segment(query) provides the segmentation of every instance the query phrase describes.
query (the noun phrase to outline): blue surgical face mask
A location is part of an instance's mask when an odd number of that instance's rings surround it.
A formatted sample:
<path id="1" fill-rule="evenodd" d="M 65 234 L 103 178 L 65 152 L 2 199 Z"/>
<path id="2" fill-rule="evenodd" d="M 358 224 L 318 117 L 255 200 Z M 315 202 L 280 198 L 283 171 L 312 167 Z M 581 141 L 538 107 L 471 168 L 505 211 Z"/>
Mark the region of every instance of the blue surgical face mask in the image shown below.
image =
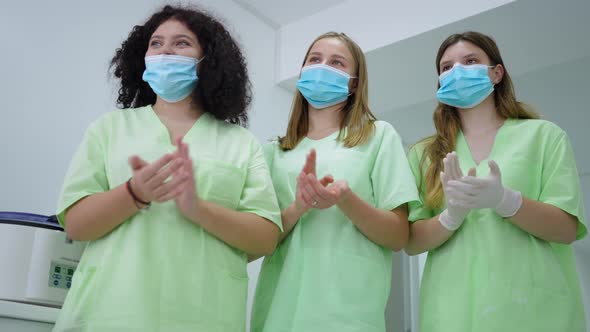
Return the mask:
<path id="1" fill-rule="evenodd" d="M 465 65 L 457 63 L 452 69 L 443 73 L 439 77 L 440 87 L 436 94 L 437 98 L 441 103 L 459 108 L 471 108 L 478 105 L 493 92 L 494 87 L 489 78 L 488 69 L 495 67 L 481 64 Z"/>
<path id="2" fill-rule="evenodd" d="M 324 64 L 316 64 L 303 67 L 297 85 L 298 89 L 311 106 L 317 109 L 321 109 L 332 106 L 347 100 L 349 93 L 348 85 L 349 79 L 354 78 L 347 73 Z"/>
<path id="3" fill-rule="evenodd" d="M 156 95 L 168 102 L 174 103 L 184 99 L 191 94 L 197 83 L 197 65 L 201 60 L 195 58 L 183 56 L 161 54 L 163 55 L 145 56 L 145 63 L 146 67 L 142 79 L 148 83 Z"/>

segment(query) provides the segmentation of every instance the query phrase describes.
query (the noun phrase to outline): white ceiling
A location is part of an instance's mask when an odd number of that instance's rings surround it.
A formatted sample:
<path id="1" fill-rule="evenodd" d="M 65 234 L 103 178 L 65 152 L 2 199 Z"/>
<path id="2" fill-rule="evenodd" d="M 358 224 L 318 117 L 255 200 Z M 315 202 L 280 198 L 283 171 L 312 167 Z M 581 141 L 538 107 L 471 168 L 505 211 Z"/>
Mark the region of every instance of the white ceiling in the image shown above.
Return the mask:
<path id="1" fill-rule="evenodd" d="M 345 0 L 300 0 L 296 1 L 256 0 L 233 0 L 239 5 L 246 9 L 263 21 L 267 23 L 276 29 L 310 15 L 316 12 L 322 11 L 336 5 L 345 2 Z"/>

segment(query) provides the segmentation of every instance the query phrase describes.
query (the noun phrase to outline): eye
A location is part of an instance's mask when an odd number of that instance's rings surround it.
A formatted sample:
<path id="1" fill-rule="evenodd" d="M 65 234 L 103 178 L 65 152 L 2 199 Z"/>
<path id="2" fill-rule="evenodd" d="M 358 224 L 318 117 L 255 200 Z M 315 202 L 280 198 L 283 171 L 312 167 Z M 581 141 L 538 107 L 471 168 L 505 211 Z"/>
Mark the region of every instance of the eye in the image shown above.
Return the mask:
<path id="1" fill-rule="evenodd" d="M 319 57 L 312 56 L 314 57 L 310 57 L 308 60 L 308 62 L 313 63 L 319 62 L 321 61 Z"/>
<path id="2" fill-rule="evenodd" d="M 470 65 L 471 64 L 477 64 L 478 62 L 478 60 L 474 58 L 471 58 L 467 60 L 466 63 L 466 64 Z"/>
<path id="3" fill-rule="evenodd" d="M 333 59 L 332 64 L 343 67 L 344 65 L 342 61 L 338 60 L 334 60 Z"/>
<path id="4" fill-rule="evenodd" d="M 180 40 L 177 42 L 177 46 L 190 46 L 190 43 L 188 41 L 184 40 Z"/>
<path id="5" fill-rule="evenodd" d="M 155 47 L 161 46 L 162 45 L 161 41 L 157 40 L 153 40 L 150 42 L 150 46 Z"/>
<path id="6" fill-rule="evenodd" d="M 445 72 L 451 69 L 453 67 L 449 65 L 444 65 L 441 69 L 441 73 Z"/>

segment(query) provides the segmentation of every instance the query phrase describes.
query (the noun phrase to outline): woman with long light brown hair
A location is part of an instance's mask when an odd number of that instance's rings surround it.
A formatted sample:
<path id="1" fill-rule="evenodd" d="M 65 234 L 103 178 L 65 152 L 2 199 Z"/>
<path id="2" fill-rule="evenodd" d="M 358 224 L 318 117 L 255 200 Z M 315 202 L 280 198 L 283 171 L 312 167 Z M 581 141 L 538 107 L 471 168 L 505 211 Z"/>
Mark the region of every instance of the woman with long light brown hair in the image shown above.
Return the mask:
<path id="1" fill-rule="evenodd" d="M 279 246 L 273 255 L 266 257 L 259 277 L 252 318 L 252 332 L 303 331 L 352 331 L 385 332 L 384 312 L 389 294 L 392 264 L 392 250 L 399 250 L 405 246 L 408 236 L 407 203 L 418 198 L 412 175 L 398 134 L 390 124 L 375 119 L 368 106 L 368 80 L 365 58 L 359 46 L 343 33 L 327 33 L 318 37 L 311 45 L 305 55 L 286 135 L 275 142 L 266 146 L 266 155 L 282 213 L 284 229 Z"/>
<path id="2" fill-rule="evenodd" d="M 572 149 L 566 133 L 553 123 L 541 119 L 525 105 L 516 100 L 512 83 L 497 46 L 492 38 L 477 32 L 466 32 L 449 36 L 440 46 L 436 59 L 436 66 L 439 77 L 438 104 L 434 114 L 436 134 L 416 144 L 410 151 L 409 160 L 419 188 L 421 202 L 410 204 L 410 239 L 405 250 L 410 255 L 428 251 L 420 295 L 420 332 L 505 331 L 556 331 L 585 332 L 584 313 L 571 243 L 587 235 L 578 175 Z"/>

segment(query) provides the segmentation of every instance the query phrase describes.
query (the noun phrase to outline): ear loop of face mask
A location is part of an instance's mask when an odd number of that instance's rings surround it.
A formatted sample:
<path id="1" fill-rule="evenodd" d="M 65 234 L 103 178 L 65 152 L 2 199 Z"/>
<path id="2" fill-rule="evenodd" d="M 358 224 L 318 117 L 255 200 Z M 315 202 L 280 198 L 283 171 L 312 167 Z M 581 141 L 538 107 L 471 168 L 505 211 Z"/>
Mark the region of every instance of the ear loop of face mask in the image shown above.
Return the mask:
<path id="1" fill-rule="evenodd" d="M 488 65 L 488 70 L 491 69 L 493 69 L 497 67 L 499 65 L 497 64 L 495 65 Z M 491 83 L 493 84 L 491 85 L 495 87 L 496 85 L 496 83 L 492 82 Z M 491 80 L 490 78 L 490 82 Z"/>
<path id="2" fill-rule="evenodd" d="M 359 77 L 355 76 L 350 76 L 349 79 L 349 83 L 351 79 L 357 79 L 357 81 Z M 351 96 L 355 93 L 353 92 L 351 93 L 350 93 L 346 96 L 349 97 Z M 358 88 L 358 84 L 357 82 L 357 86 Z M 355 91 L 356 93 L 356 90 Z"/>

